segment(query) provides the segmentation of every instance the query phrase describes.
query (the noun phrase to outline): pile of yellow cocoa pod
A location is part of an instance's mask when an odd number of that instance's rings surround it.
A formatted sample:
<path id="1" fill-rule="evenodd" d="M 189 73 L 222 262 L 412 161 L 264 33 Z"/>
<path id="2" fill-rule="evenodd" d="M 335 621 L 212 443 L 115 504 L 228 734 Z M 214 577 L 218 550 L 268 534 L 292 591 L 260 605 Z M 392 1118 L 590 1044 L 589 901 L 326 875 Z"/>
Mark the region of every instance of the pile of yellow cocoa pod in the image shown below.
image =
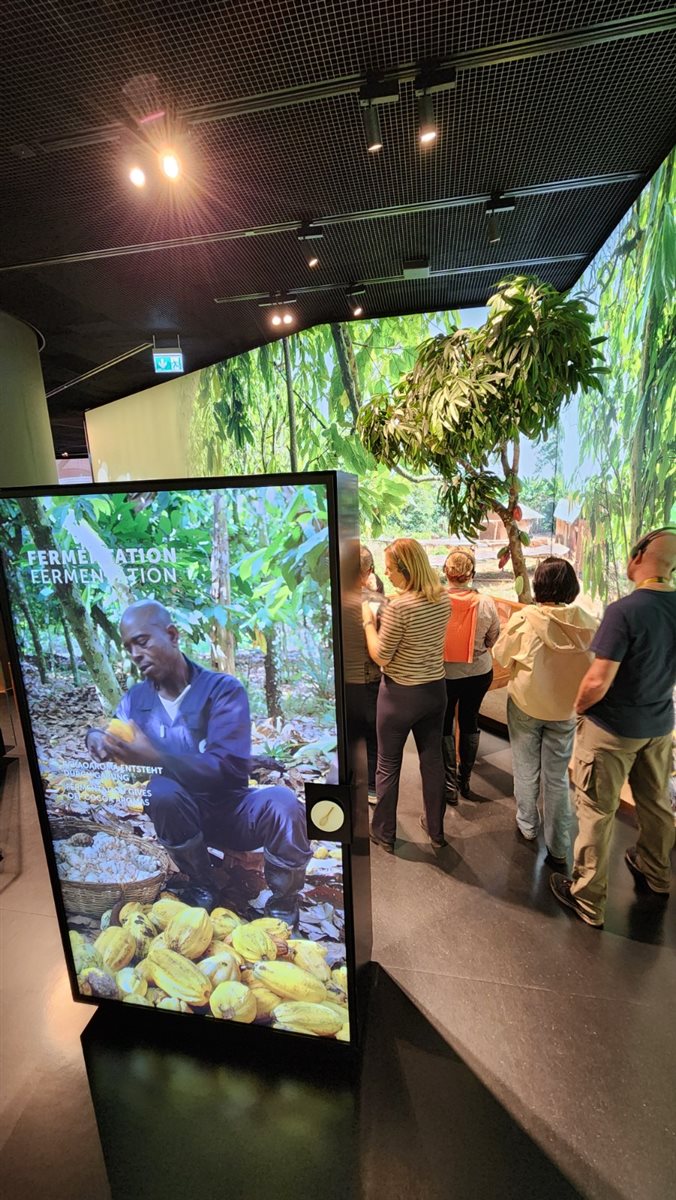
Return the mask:
<path id="1" fill-rule="evenodd" d="M 264 1023 L 278 1029 L 344 1041 L 350 1040 L 347 1000 L 347 967 L 328 967 L 326 947 L 315 941 L 293 938 L 290 926 L 276 917 L 263 917 L 247 922 L 230 909 L 216 907 L 209 913 L 205 908 L 191 907 L 165 892 L 152 906 L 130 901 L 119 910 L 119 925 L 110 925 L 110 911 L 101 918 L 101 932 L 93 943 L 74 930 L 69 936 L 81 994 L 121 1000 L 125 1003 L 186 1013 L 193 1012 L 242 1023 Z"/>

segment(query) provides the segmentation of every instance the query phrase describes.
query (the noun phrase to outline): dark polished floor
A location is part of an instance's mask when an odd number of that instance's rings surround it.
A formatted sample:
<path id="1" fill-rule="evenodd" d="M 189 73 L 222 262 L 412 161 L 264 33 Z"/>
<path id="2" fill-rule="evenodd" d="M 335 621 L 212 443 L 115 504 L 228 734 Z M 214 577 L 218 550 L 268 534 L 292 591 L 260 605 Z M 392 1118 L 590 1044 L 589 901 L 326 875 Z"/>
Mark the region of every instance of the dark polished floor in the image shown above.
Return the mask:
<path id="1" fill-rule="evenodd" d="M 135 1022 L 112 1025 L 101 1013 L 79 1043 L 92 1010 L 71 1002 L 27 775 L 18 762 L 5 775 L 0 803 L 0 843 L 7 851 L 0 884 L 2 1078 L 0 1177 L 5 1195 L 55 1200 L 169 1200 L 225 1194 L 235 1197 L 363 1197 L 367 1200 L 466 1200 L 557 1200 L 578 1195 L 595 1200 L 657 1200 L 671 1193 L 676 1172 L 676 1052 L 672 1009 L 676 974 L 676 912 L 637 898 L 621 855 L 632 840 L 631 814 L 622 813 L 615 832 L 609 914 L 603 933 L 587 928 L 558 907 L 548 891 L 542 848 L 523 845 L 514 837 L 509 748 L 484 734 L 475 791 L 483 797 L 447 814 L 451 848 L 436 856 L 418 828 L 419 792 L 415 759 L 407 755 L 401 808 L 400 841 L 395 858 L 373 851 L 377 977 L 360 1079 L 346 1077 L 328 1063 L 314 1080 L 293 1061 L 278 1062 L 258 1049 L 254 1066 L 203 1045 L 188 1051 L 148 1043 Z"/>

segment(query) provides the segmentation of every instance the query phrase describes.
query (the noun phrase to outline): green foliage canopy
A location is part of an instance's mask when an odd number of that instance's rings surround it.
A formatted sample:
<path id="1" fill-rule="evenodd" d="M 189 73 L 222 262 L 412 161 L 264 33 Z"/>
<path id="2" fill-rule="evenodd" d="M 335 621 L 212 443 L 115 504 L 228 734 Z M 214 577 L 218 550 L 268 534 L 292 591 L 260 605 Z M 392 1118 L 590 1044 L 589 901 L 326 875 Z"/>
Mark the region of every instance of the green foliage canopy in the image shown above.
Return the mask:
<path id="1" fill-rule="evenodd" d="M 476 330 L 453 328 L 449 333 L 429 339 L 420 348 L 415 364 L 390 393 L 377 396 L 359 414 L 358 431 L 364 444 L 378 461 L 392 467 L 403 461 L 416 471 L 431 469 L 438 475 L 451 531 L 474 538 L 489 509 L 504 509 L 505 483 L 509 486 L 512 509 L 518 496 L 518 453 L 507 460 L 508 443 L 517 447 L 521 433 L 531 439 L 545 438 L 556 422 L 561 405 L 579 388 L 600 390 L 602 371 L 601 337 L 592 337 L 592 317 L 582 302 L 530 276 L 503 280 L 489 300 L 487 321 Z M 502 479 L 490 469 L 490 458 L 500 452 L 504 475 Z"/>

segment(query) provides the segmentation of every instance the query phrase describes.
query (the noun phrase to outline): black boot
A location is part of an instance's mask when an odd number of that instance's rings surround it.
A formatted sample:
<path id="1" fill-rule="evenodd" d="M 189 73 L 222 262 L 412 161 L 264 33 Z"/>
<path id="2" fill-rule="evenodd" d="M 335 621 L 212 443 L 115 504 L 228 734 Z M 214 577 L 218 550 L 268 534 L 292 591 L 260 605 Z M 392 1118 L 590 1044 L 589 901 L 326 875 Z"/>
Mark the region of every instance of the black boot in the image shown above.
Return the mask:
<path id="1" fill-rule="evenodd" d="M 219 890 L 211 880 L 211 862 L 207 847 L 202 834 L 198 834 L 181 846 L 173 846 L 166 843 L 162 843 L 181 873 L 188 876 L 187 881 L 169 881 L 165 886 L 165 890 L 174 894 L 185 903 L 191 906 L 202 907 L 210 911 L 217 905 Z"/>
<path id="2" fill-rule="evenodd" d="M 458 787 L 456 758 L 455 735 L 442 736 L 442 749 L 444 765 L 445 785 L 445 800 L 447 805 L 458 806 Z"/>
<path id="3" fill-rule="evenodd" d="M 294 868 L 279 866 L 266 860 L 264 866 L 265 880 L 273 893 L 265 904 L 265 915 L 282 919 L 293 928 L 297 924 L 299 919 L 299 897 L 305 883 L 306 873 L 305 867 Z"/>
<path id="4" fill-rule="evenodd" d="M 469 798 L 471 793 L 470 784 L 470 777 L 477 755 L 479 744 L 480 734 L 477 732 L 460 736 L 460 745 L 459 792 L 465 798 Z"/>

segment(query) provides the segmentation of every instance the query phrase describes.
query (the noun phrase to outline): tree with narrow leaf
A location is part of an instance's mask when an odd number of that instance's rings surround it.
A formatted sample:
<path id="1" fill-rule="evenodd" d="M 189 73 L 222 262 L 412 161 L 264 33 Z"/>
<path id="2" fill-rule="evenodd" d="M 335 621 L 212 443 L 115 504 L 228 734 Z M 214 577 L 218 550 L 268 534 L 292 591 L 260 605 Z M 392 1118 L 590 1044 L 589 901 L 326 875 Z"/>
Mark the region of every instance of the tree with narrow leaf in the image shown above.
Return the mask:
<path id="1" fill-rule="evenodd" d="M 592 337 L 592 317 L 582 301 L 535 278 L 522 276 L 503 280 L 489 300 L 487 320 L 477 329 L 456 329 L 422 343 L 415 364 L 389 394 L 376 396 L 361 411 L 357 428 L 363 443 L 379 462 L 391 467 L 404 463 L 417 472 L 430 471 L 440 479 L 440 495 L 452 533 L 474 539 L 491 509 L 499 513 L 507 533 L 507 544 L 499 557 L 502 566 L 511 557 L 517 594 L 525 601 L 532 600 L 523 551 L 529 536 L 519 529 L 519 467 L 521 435 L 533 441 L 545 439 L 556 423 L 561 406 L 579 389 L 601 391 L 602 355 L 598 345 L 605 339 Z"/>

